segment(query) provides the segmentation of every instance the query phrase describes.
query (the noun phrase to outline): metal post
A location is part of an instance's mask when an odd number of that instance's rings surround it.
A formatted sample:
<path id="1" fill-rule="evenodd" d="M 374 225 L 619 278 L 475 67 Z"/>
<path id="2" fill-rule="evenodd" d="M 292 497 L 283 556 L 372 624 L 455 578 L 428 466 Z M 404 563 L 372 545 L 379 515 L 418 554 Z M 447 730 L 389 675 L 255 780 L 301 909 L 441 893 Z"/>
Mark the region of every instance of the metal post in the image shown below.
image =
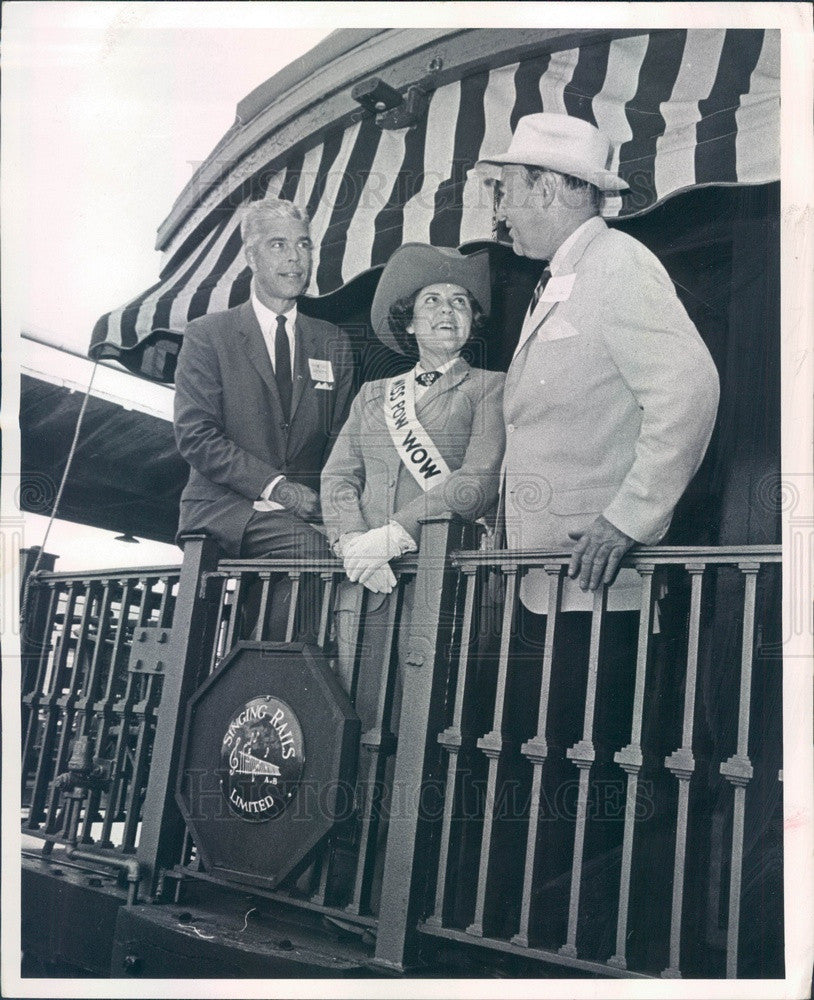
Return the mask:
<path id="1" fill-rule="evenodd" d="M 417 925 L 428 886 L 435 884 L 435 869 L 430 860 L 432 832 L 440 817 L 421 807 L 421 793 L 429 782 L 442 781 L 446 757 L 436 738 L 446 724 L 444 713 L 447 676 L 450 664 L 446 647 L 451 637 L 457 592 L 457 574 L 448 561 L 450 552 L 461 547 L 471 528 L 449 514 L 423 521 L 413 608 L 406 651 L 402 658 L 404 685 L 393 785 L 393 802 L 387 841 L 379 917 L 375 963 L 390 970 L 403 971 L 416 963 L 418 955 Z"/>
<path id="2" fill-rule="evenodd" d="M 20 571 L 20 590 L 21 604 L 27 581 L 39 557 L 39 570 L 45 572 L 53 572 L 58 555 L 50 553 L 42 552 L 39 545 L 19 549 Z"/>
<path id="3" fill-rule="evenodd" d="M 202 574 L 217 569 L 218 545 L 206 534 L 194 534 L 183 537 L 184 555 L 167 658 L 168 667 L 164 678 L 157 718 L 152 760 L 143 808 L 143 821 L 136 856 L 146 875 L 145 882 L 152 893 L 162 868 L 170 866 L 179 859 L 184 832 L 184 823 L 175 801 L 177 773 L 186 707 L 210 661 L 217 607 L 216 603 L 200 596 Z"/>

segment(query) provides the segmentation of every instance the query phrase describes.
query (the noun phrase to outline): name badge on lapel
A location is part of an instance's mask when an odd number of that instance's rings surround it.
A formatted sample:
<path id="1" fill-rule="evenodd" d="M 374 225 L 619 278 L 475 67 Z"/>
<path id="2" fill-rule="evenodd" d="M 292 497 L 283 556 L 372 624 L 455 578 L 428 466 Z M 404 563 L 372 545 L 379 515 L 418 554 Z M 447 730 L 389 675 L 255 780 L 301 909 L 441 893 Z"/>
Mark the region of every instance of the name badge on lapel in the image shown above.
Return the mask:
<path id="1" fill-rule="evenodd" d="M 540 302 L 549 302 L 554 303 L 569 300 L 576 277 L 575 273 L 557 276 L 552 276 L 549 280 L 540 298 Z"/>
<path id="2" fill-rule="evenodd" d="M 309 358 L 308 361 L 311 378 L 315 382 L 314 389 L 325 390 L 331 391 L 334 387 L 334 376 L 332 368 L 332 364 L 330 360 Z"/>

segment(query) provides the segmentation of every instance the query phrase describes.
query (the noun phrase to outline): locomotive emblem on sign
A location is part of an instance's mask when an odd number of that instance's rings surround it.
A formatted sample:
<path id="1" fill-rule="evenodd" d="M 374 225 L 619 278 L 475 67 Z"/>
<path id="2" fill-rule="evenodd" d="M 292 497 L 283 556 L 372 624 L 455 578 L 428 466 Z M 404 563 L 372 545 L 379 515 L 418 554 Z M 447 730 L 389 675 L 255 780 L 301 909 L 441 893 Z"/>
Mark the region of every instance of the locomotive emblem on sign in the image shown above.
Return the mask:
<path id="1" fill-rule="evenodd" d="M 224 734 L 221 747 L 221 788 L 231 811 L 243 819 L 254 822 L 263 822 L 280 816 L 294 797 L 304 764 L 304 745 L 301 727 L 295 714 L 286 703 L 274 697 L 267 695 L 251 699 L 233 715 Z"/>

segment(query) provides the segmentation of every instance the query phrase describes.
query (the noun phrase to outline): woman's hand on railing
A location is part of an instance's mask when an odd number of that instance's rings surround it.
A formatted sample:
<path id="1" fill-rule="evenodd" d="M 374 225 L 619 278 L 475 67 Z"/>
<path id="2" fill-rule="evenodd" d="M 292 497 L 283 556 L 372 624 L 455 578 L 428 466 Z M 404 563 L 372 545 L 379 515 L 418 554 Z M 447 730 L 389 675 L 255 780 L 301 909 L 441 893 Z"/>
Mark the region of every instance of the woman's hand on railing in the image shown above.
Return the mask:
<path id="1" fill-rule="evenodd" d="M 366 576 L 364 580 L 358 581 L 369 590 L 374 593 L 388 594 L 392 592 L 396 584 L 396 578 L 388 563 L 386 563 Z"/>
<path id="2" fill-rule="evenodd" d="M 349 542 L 343 551 L 344 566 L 349 579 L 353 582 L 367 583 L 379 569 L 388 564 L 391 559 L 398 558 L 405 549 L 395 527 L 388 523 L 380 527 L 367 531 Z"/>

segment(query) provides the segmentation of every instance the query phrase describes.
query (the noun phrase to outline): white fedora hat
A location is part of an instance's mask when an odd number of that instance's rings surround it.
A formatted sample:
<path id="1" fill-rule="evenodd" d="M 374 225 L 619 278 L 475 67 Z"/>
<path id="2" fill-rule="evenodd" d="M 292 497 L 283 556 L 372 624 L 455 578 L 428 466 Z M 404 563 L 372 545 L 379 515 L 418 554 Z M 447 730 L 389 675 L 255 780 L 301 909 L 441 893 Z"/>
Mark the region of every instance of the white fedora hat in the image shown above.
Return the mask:
<path id="1" fill-rule="evenodd" d="M 611 158 L 611 144 L 609 139 L 593 125 L 578 118 L 556 113 L 538 113 L 520 117 L 507 152 L 484 156 L 475 166 L 479 168 L 491 164 L 519 164 L 553 170 L 576 177 L 594 185 L 602 191 L 620 191 L 630 187 L 625 181 L 609 169 Z"/>
<path id="2" fill-rule="evenodd" d="M 405 352 L 389 325 L 389 309 L 393 303 L 429 285 L 439 283 L 452 283 L 467 289 L 477 301 L 486 315 L 490 308 L 490 276 L 488 254 L 485 250 L 466 257 L 456 249 L 408 242 L 393 252 L 381 275 L 371 307 L 371 324 L 378 337 L 386 346 L 399 353 Z"/>

